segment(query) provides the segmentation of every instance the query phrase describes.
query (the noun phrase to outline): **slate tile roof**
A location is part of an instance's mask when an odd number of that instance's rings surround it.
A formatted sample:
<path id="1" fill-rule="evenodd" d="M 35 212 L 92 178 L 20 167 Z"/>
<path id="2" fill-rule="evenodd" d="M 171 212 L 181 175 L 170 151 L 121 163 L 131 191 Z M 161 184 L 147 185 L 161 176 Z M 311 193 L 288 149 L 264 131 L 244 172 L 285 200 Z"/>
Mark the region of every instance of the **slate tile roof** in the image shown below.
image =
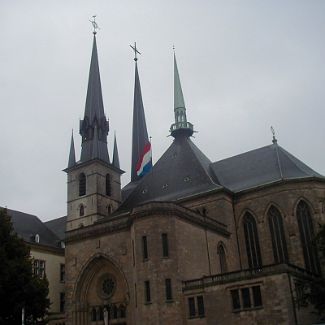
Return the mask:
<path id="1" fill-rule="evenodd" d="M 287 180 L 307 178 L 313 177 L 318 178 L 325 179 L 324 177 L 313 170 L 280 146 L 276 144 L 271 145 L 260 148 L 232 157 L 211 164 L 211 168 L 221 185 L 235 193 L 245 190 L 264 185 L 283 180 Z"/>
<path id="2" fill-rule="evenodd" d="M 38 234 L 40 239 L 39 244 L 56 248 L 60 248 L 60 239 L 40 220 L 37 216 L 14 210 L 7 209 L 8 214 L 11 218 L 13 225 L 14 229 L 18 235 L 18 236 L 22 238 L 27 242 L 31 243 L 35 243 L 35 235 Z"/>
<path id="3" fill-rule="evenodd" d="M 136 184 L 130 183 L 123 189 L 124 201 L 120 209 L 131 208 L 139 204 L 151 201 L 173 201 L 217 189 L 225 189 L 234 193 L 284 180 L 288 180 L 308 178 L 317 178 L 325 181 L 325 177 L 316 172 L 284 149 L 276 143 L 212 163 L 195 145 L 189 138 L 183 137 L 175 140 L 154 166 L 152 172 Z"/>
<path id="4" fill-rule="evenodd" d="M 65 238 L 66 223 L 67 217 L 65 216 L 58 218 L 48 221 L 44 223 L 59 239 L 63 241 Z"/>
<path id="5" fill-rule="evenodd" d="M 185 137 L 177 137 L 171 145 L 154 166 L 151 172 L 144 177 L 138 184 L 133 191 L 122 204 L 121 209 L 134 207 L 138 204 L 153 201 L 169 201 L 219 188 L 222 188 L 216 181 L 211 173 L 210 168 L 211 161 L 201 152 L 189 138 Z M 132 186 L 130 184 L 125 187 L 125 191 L 128 191 Z"/>

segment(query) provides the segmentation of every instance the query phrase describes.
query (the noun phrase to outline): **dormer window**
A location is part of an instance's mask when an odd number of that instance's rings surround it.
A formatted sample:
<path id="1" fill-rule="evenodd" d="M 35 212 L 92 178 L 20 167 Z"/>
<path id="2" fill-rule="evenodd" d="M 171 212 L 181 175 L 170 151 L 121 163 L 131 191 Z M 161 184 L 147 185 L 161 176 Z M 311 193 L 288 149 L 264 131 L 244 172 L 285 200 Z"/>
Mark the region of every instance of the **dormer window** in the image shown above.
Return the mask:
<path id="1" fill-rule="evenodd" d="M 35 237 L 35 243 L 39 243 L 40 242 L 40 238 L 39 234 L 36 234 Z"/>

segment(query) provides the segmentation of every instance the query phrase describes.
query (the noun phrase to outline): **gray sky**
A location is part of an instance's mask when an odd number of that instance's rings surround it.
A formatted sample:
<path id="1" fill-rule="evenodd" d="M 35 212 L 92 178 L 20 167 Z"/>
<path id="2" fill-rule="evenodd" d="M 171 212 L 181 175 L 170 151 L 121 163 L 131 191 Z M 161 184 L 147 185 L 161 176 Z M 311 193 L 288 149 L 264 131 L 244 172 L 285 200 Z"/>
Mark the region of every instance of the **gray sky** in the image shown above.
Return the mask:
<path id="1" fill-rule="evenodd" d="M 0 205 L 34 214 L 46 221 L 66 214 L 66 175 L 62 171 L 67 165 L 70 136 L 73 127 L 78 160 L 80 151 L 79 119 L 83 117 L 92 43 L 90 17 L 95 13 L 100 27 L 97 40 L 105 110 L 110 120 L 109 151 L 112 152 L 113 130 L 117 132 L 121 166 L 126 172 L 121 179 L 124 185 L 130 180 L 131 141 L 134 69 L 133 55 L 129 45 L 136 41 L 140 51 L 139 70 L 148 129 L 152 139 L 154 162 L 158 159 L 173 140 L 166 135 L 173 120 L 173 68 L 172 47 L 175 43 L 179 70 L 185 98 L 188 119 L 198 132 L 194 140 L 197 145 L 211 160 L 215 161 L 270 144 L 272 137 L 269 126 L 274 125 L 279 144 L 318 172 L 325 174 L 324 129 L 325 75 L 325 1 L 253 0 L 224 1 L 212 0 L 146 0 L 76 1 L 58 0 L 2 1 L 0 3 L 0 131 Z"/>

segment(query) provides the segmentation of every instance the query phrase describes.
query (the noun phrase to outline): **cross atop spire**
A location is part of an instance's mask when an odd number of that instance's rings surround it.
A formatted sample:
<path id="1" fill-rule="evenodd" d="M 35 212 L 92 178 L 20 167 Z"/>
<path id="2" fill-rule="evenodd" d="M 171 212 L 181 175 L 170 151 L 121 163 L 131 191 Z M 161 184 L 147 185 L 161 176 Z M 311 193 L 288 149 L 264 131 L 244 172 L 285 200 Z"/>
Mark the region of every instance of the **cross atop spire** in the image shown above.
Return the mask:
<path id="1" fill-rule="evenodd" d="M 137 55 L 138 54 L 142 55 L 141 54 L 137 49 L 136 44 L 136 43 L 135 41 L 134 46 L 130 45 L 131 48 L 133 49 L 135 57 L 134 55 L 134 61 L 136 62 L 138 60 Z"/>
<path id="2" fill-rule="evenodd" d="M 193 126 L 191 123 L 187 122 L 186 111 L 185 103 L 182 89 L 178 69 L 176 59 L 175 51 L 175 47 L 173 45 L 174 55 L 174 105 L 175 123 L 172 124 L 170 130 L 172 136 L 176 138 L 177 135 L 182 134 L 188 137 L 192 135 L 194 131 L 193 130 Z"/>

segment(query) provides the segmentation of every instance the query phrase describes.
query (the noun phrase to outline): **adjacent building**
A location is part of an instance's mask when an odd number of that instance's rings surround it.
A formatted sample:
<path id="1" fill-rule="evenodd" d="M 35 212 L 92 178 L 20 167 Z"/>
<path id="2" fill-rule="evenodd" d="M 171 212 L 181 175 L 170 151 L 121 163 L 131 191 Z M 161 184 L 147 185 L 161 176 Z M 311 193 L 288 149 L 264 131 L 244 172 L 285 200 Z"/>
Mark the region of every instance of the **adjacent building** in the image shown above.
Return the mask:
<path id="1" fill-rule="evenodd" d="M 65 317 L 64 313 L 65 293 L 65 267 L 64 244 L 64 240 L 51 231 L 51 227 L 47 227 L 47 223 L 43 223 L 39 218 L 34 215 L 8 209 L 8 213 L 11 217 L 14 229 L 19 236 L 24 239 L 25 243 L 30 247 L 30 253 L 32 260 L 33 273 L 37 276 L 47 278 L 49 283 L 49 297 L 50 301 L 49 318 L 49 325 L 63 325 Z"/>

